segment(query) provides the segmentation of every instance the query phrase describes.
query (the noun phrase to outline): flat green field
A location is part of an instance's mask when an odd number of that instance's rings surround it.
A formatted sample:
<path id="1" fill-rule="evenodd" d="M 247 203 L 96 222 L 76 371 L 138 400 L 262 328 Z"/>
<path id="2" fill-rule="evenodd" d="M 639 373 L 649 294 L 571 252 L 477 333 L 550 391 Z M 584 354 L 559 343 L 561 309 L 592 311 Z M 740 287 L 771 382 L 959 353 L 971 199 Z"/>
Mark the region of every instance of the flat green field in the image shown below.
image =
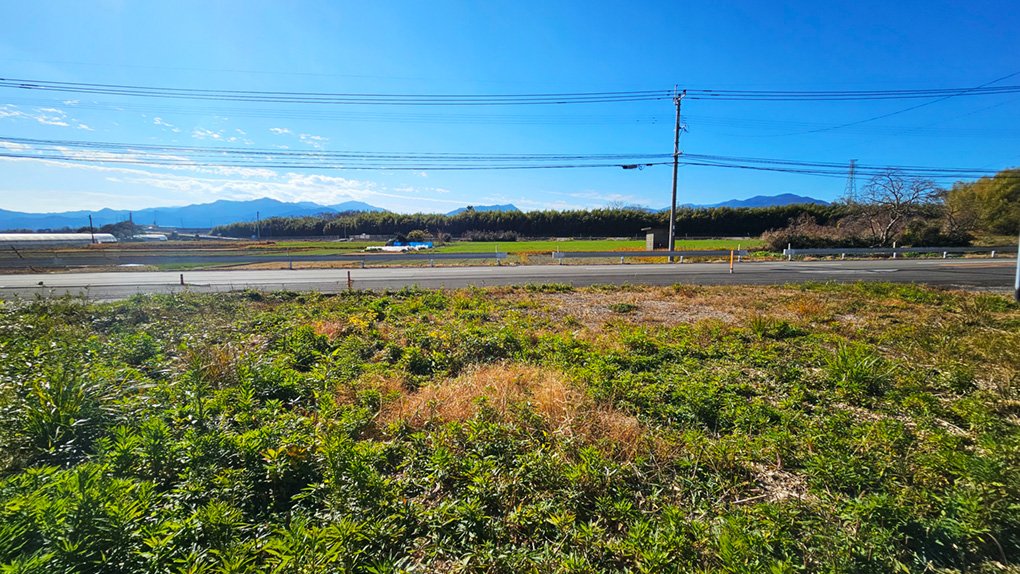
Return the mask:
<path id="1" fill-rule="evenodd" d="M 440 252 L 455 253 L 478 253 L 496 251 L 511 253 L 527 252 L 582 251 L 608 251 L 621 250 L 644 251 L 646 242 L 638 240 L 623 241 L 597 240 L 591 241 L 577 240 L 573 241 L 473 242 L 464 242 L 438 248 Z M 739 244 L 745 248 L 754 248 L 762 244 L 759 239 L 741 241 L 733 240 L 694 240 L 677 242 L 677 249 L 705 250 L 722 249 L 736 249 Z"/>

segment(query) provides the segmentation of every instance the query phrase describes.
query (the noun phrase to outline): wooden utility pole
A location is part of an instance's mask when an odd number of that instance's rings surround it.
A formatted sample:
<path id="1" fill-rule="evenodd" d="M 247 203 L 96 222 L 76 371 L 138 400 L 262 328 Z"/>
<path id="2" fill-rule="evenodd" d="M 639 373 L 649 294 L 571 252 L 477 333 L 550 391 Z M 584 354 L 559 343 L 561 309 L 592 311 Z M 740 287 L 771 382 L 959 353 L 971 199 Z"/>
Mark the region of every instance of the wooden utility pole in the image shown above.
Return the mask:
<path id="1" fill-rule="evenodd" d="M 675 89 L 674 102 L 676 109 L 676 114 L 672 181 L 672 190 L 670 212 L 670 218 L 668 236 L 668 251 L 673 253 L 675 244 L 676 222 L 676 218 L 678 163 L 680 153 L 679 148 L 679 140 L 681 128 L 680 120 L 681 116 L 681 102 L 687 91 L 677 93 Z M 673 258 L 670 254 L 668 261 L 673 263 Z"/>
<path id="2" fill-rule="evenodd" d="M 1014 286 L 1014 299 L 1016 302 L 1020 302 L 1020 249 L 1018 249 L 1017 263 L 1016 276 Z"/>
<path id="3" fill-rule="evenodd" d="M 91 243 L 94 244 L 96 243 L 95 236 L 95 232 L 93 224 L 93 222 L 91 214 L 87 217 L 89 217 L 89 226 L 91 237 Z"/>

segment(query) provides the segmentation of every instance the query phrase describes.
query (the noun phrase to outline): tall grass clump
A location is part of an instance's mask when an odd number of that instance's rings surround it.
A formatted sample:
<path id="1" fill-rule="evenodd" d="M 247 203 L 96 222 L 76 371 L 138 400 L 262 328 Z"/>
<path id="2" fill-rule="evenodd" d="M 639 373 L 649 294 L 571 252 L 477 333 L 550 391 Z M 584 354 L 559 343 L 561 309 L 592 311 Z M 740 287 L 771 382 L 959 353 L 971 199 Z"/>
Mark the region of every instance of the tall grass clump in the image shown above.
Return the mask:
<path id="1" fill-rule="evenodd" d="M 863 344 L 841 341 L 833 353 L 826 359 L 825 366 L 829 380 L 843 393 L 849 398 L 859 402 L 868 397 L 877 397 L 883 395 L 890 387 L 895 371 L 895 367 L 872 349 Z"/>

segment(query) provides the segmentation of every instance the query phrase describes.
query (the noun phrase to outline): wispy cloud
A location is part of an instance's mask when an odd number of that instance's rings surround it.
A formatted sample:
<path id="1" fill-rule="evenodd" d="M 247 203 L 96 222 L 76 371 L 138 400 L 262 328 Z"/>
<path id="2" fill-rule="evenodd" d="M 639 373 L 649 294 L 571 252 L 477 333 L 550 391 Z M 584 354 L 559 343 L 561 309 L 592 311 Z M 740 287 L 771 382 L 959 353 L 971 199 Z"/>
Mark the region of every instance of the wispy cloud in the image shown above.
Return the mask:
<path id="1" fill-rule="evenodd" d="M 11 150 L 16 151 L 28 151 L 34 149 L 28 145 L 5 141 L 0 140 L 0 147 Z"/>
<path id="2" fill-rule="evenodd" d="M 66 100 L 62 102 L 63 104 L 73 106 L 78 104 L 80 100 Z"/>
<path id="3" fill-rule="evenodd" d="M 70 125 L 60 117 L 52 116 L 39 115 L 34 117 L 35 120 L 42 124 L 48 125 L 52 125 L 66 127 Z"/>
<path id="4" fill-rule="evenodd" d="M 286 134 L 293 135 L 292 131 L 286 128 L 270 128 L 270 130 L 269 131 L 275 134 L 280 135 Z"/>
<path id="5" fill-rule="evenodd" d="M 95 131 L 94 129 L 85 124 L 80 123 L 77 125 L 77 129 L 80 129 L 90 131 Z"/>
<path id="6" fill-rule="evenodd" d="M 218 140 L 222 139 L 222 135 L 218 132 L 214 132 L 210 130 L 202 128 L 195 128 L 192 133 L 192 137 L 196 139 L 206 140 L 207 139 Z"/>
<path id="7" fill-rule="evenodd" d="M 318 149 L 322 149 L 324 147 L 325 143 L 329 141 L 328 138 L 323 137 L 309 134 L 300 134 L 299 139 L 304 143 L 312 146 Z"/>

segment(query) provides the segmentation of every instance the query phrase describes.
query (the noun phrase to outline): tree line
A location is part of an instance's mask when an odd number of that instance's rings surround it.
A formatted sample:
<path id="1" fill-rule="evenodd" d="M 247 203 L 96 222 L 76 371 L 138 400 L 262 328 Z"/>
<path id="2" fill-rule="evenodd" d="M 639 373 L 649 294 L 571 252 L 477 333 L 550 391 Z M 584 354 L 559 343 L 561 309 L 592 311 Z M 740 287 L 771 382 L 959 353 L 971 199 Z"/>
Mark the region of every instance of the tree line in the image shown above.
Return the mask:
<path id="1" fill-rule="evenodd" d="M 807 204 L 754 208 L 680 208 L 677 213 L 677 236 L 764 236 L 770 249 L 824 247 L 925 246 L 967 245 L 976 235 L 995 236 L 1020 233 L 1020 167 L 974 181 L 956 183 L 947 190 L 929 179 L 909 177 L 893 170 L 877 175 L 864 185 L 861 194 L 829 205 Z M 514 212 L 469 210 L 453 215 L 423 213 L 355 212 L 297 217 L 276 217 L 263 220 L 258 234 L 265 238 L 373 235 L 401 236 L 417 231 L 437 237 L 448 236 L 467 238 L 499 236 L 504 237 L 636 237 L 646 228 L 668 229 L 669 212 L 617 207 L 587 210 Z M 256 235 L 256 222 L 240 222 L 213 228 L 213 235 L 244 238 Z"/>
<path id="2" fill-rule="evenodd" d="M 386 212 L 354 212 L 313 216 L 267 218 L 261 222 L 260 237 L 354 236 L 359 234 L 380 235 L 406 234 L 415 230 L 424 230 L 434 234 L 444 233 L 457 237 L 480 232 L 512 232 L 522 237 L 632 237 L 641 235 L 643 228 L 668 228 L 669 211 L 656 212 L 634 208 L 605 208 L 589 210 L 510 212 L 468 210 L 455 215 L 421 213 L 405 214 Z M 819 222 L 827 223 L 845 215 L 845 206 L 804 204 L 758 208 L 682 208 L 677 211 L 677 236 L 758 236 L 768 230 L 786 226 L 792 220 L 806 213 Z M 245 238 L 256 234 L 256 222 L 239 222 L 214 228 L 211 233 L 222 236 Z"/>

